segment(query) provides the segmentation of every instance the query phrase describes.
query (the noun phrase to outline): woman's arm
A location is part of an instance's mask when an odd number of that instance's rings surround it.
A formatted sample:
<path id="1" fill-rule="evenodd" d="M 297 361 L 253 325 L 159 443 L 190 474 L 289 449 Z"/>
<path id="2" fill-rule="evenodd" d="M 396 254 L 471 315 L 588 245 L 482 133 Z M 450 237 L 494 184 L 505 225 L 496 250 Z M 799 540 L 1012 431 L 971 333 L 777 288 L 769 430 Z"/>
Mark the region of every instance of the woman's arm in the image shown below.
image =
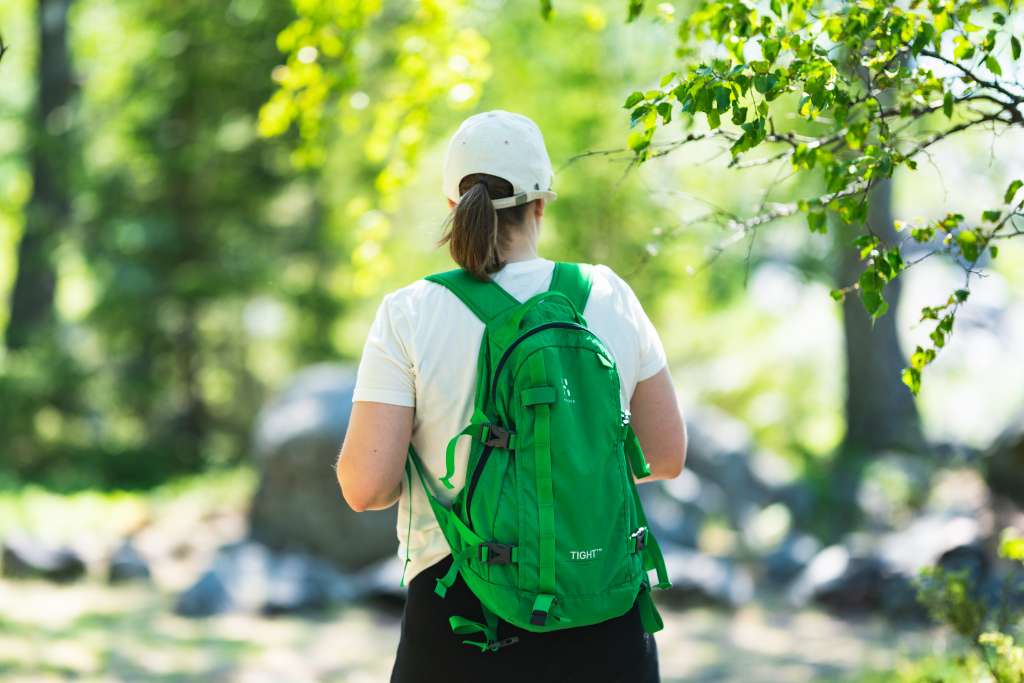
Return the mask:
<path id="1" fill-rule="evenodd" d="M 400 494 L 405 462 L 412 432 L 414 408 L 383 403 L 364 401 L 355 401 L 336 469 L 337 477 L 344 499 L 355 512 L 387 508 L 396 502 Z"/>
<path id="2" fill-rule="evenodd" d="M 637 384 L 630 402 L 632 425 L 651 470 L 651 475 L 636 481 L 643 482 L 661 479 L 673 479 L 681 473 L 685 462 L 687 441 L 685 425 L 668 369 L 664 367 L 660 372 Z"/>

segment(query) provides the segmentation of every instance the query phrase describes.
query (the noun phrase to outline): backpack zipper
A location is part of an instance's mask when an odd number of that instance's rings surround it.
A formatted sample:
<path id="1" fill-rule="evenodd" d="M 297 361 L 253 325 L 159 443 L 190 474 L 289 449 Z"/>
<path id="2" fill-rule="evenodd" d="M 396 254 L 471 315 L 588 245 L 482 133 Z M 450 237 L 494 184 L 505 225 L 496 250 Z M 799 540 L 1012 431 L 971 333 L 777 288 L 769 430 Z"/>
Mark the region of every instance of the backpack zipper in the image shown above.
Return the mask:
<path id="1" fill-rule="evenodd" d="M 576 323 L 555 321 L 543 324 L 529 330 L 514 340 L 507 348 L 499 360 L 492 378 L 492 402 L 496 401 L 497 380 L 508 358 L 513 350 L 523 341 L 527 338 L 535 334 L 545 330 L 554 328 L 577 329 L 583 331 L 590 331 L 585 327 Z"/>

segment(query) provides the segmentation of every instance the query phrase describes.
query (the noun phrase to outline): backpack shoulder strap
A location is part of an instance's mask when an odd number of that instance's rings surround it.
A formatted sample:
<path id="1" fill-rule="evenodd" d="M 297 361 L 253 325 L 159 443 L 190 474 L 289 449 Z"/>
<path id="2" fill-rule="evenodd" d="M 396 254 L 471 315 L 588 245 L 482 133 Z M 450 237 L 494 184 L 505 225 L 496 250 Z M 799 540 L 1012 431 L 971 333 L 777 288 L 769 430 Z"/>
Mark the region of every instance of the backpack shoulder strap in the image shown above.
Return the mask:
<path id="1" fill-rule="evenodd" d="M 426 280 L 442 285 L 454 294 L 485 324 L 511 308 L 520 305 L 519 301 L 493 281 L 484 282 L 477 279 L 461 268 L 426 276 Z"/>
<path id="2" fill-rule="evenodd" d="M 556 262 L 549 291 L 558 291 L 564 294 L 573 302 L 578 312 L 582 315 L 591 289 L 591 265 L 562 262 Z"/>

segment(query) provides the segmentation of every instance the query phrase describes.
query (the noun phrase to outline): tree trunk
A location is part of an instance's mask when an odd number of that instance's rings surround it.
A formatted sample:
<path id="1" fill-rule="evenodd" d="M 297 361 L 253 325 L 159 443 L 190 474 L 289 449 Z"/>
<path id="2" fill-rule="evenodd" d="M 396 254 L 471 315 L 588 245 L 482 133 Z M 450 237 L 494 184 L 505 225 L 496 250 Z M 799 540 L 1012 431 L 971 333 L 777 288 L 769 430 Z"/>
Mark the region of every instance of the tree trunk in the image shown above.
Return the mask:
<path id="1" fill-rule="evenodd" d="M 70 214 L 70 195 L 67 178 L 70 158 L 68 140 L 68 108 L 73 92 L 70 58 L 67 39 L 67 18 L 71 0 L 39 0 L 37 10 L 39 39 L 38 74 L 38 90 L 35 115 L 36 125 L 32 138 L 31 159 L 33 190 L 27 207 L 24 231 L 18 246 L 17 258 L 18 268 L 11 296 L 9 321 L 6 332 L 6 344 L 9 349 L 24 348 L 53 322 L 56 284 L 56 269 L 52 257 L 59 233 L 67 224 Z"/>
<path id="2" fill-rule="evenodd" d="M 884 449 L 919 449 L 923 443 L 918 414 L 913 396 L 901 380 L 901 370 L 907 363 L 899 346 L 896 325 L 896 312 L 900 300 L 901 282 L 897 280 L 887 285 L 885 295 L 890 311 L 873 322 L 857 296 L 848 296 L 843 305 L 847 391 L 845 407 L 847 429 L 843 451 L 868 453 Z M 891 208 L 891 180 L 883 180 L 872 191 L 867 224 L 885 243 L 892 244 L 895 238 Z M 840 257 L 838 283 L 841 287 L 856 281 L 863 267 L 851 243 L 859 226 L 846 225 L 840 228 Z"/>

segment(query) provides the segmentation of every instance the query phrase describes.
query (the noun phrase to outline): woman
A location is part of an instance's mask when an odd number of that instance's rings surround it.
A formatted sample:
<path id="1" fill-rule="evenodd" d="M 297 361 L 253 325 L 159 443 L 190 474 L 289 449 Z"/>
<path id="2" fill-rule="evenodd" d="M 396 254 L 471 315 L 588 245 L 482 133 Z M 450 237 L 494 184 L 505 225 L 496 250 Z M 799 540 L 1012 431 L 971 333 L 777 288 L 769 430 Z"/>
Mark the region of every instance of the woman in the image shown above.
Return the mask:
<path id="1" fill-rule="evenodd" d="M 479 616 L 479 603 L 459 577 L 443 601 L 434 594 L 435 581 L 446 573 L 453 560 L 421 487 L 403 486 L 407 446 L 411 442 L 434 477 L 445 470 L 445 444 L 470 420 L 476 379 L 476 361 L 484 325 L 450 291 L 424 279 L 385 296 L 369 334 L 359 367 L 352 414 L 336 472 L 345 500 L 356 511 L 386 508 L 399 500 L 398 536 L 409 590 L 392 682 L 523 681 L 626 681 L 643 683 L 659 680 L 655 640 L 642 629 L 636 603 L 625 615 L 589 626 L 536 634 L 502 623 L 501 633 L 519 637 L 516 645 L 485 653 L 462 645 L 449 629 L 449 615 Z M 444 164 L 444 189 L 451 212 L 443 239 L 457 264 L 479 279 L 492 279 L 520 302 L 548 288 L 555 263 L 538 255 L 537 244 L 547 201 L 553 200 L 551 166 L 540 130 L 528 117 L 496 109 L 467 118 L 450 141 Z M 608 267 L 592 268 L 593 287 L 583 313 L 589 327 L 613 353 L 620 375 L 622 407 L 632 412 L 633 425 L 653 474 L 642 481 L 673 478 L 682 472 L 687 437 L 659 336 L 629 286 Z M 459 452 L 453 491 L 436 493 L 449 502 L 463 484 L 467 453 Z"/>

